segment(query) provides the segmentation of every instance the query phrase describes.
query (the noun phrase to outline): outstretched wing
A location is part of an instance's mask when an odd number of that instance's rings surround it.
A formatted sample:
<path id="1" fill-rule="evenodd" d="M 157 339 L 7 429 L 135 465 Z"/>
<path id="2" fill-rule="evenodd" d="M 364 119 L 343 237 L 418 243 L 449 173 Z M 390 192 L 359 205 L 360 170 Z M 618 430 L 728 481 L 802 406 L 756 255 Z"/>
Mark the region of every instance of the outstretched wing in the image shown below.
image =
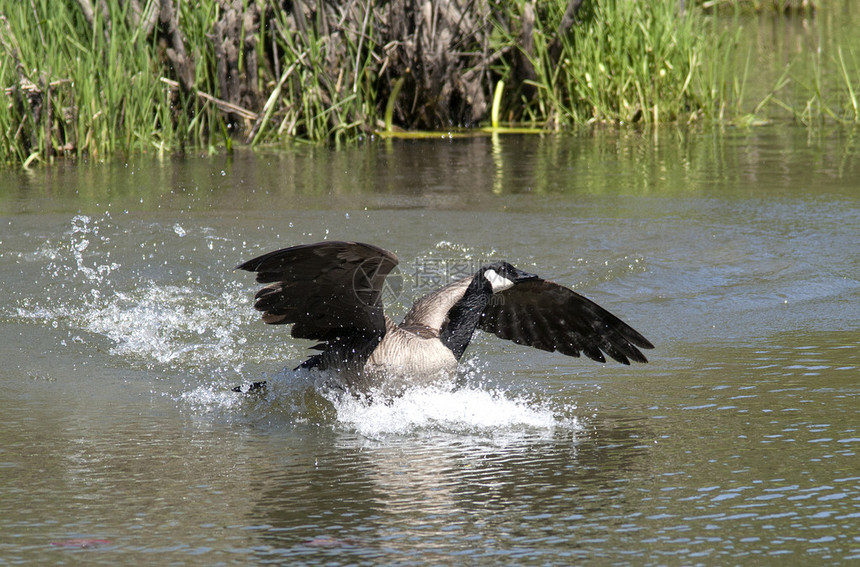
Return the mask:
<path id="1" fill-rule="evenodd" d="M 397 257 L 392 253 L 375 246 L 354 242 L 331 241 L 291 247 L 268 253 L 243 263 L 235 268 L 257 273 L 257 282 L 268 284 L 256 293 L 255 308 L 262 312 L 262 320 L 270 324 L 294 324 L 291 333 L 293 337 L 329 341 L 353 331 L 382 335 L 386 329 L 381 296 L 385 278 L 398 263 Z"/>
<path id="2" fill-rule="evenodd" d="M 595 303 L 570 289 L 550 281 L 536 279 L 523 282 L 493 296 L 484 311 L 478 327 L 501 338 L 547 351 L 558 351 L 566 355 L 577 357 L 582 353 L 593 360 L 605 362 L 604 353 L 624 364 L 629 364 L 631 360 L 638 362 L 648 362 L 639 348 L 649 349 L 654 347 L 645 337 L 614 315 Z"/>

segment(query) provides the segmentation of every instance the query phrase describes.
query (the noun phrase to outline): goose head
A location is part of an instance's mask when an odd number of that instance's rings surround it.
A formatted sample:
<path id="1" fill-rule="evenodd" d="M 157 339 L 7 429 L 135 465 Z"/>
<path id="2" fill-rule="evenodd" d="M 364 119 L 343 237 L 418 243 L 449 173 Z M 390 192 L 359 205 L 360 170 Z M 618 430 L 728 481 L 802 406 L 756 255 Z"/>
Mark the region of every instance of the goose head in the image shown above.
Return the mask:
<path id="1" fill-rule="evenodd" d="M 480 282 L 485 291 L 488 291 L 494 294 L 507 290 L 517 284 L 525 281 L 539 279 L 537 275 L 523 271 L 504 261 L 501 261 L 483 266 L 477 273 L 475 279 Z"/>

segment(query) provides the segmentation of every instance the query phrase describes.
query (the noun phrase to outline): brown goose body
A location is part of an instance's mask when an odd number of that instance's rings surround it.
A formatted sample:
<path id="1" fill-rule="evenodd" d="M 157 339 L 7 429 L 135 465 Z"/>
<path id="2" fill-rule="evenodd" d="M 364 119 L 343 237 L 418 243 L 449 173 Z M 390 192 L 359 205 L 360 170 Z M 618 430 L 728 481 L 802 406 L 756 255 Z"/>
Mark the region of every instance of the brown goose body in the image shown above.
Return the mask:
<path id="1" fill-rule="evenodd" d="M 256 293 L 255 308 L 262 312 L 263 321 L 270 324 L 292 324 L 292 337 L 322 341 L 315 348 L 321 350 L 298 367 L 333 371 L 345 389 L 400 391 L 406 386 L 426 384 L 452 375 L 476 328 L 516 343 L 578 357 L 582 353 L 594 360 L 605 362 L 605 354 L 624 364 L 648 361 L 638 348 L 654 348 L 646 338 L 611 313 L 568 288 L 520 270 L 502 261 L 484 266 L 473 275 L 437 289 L 416 301 L 401 323 L 396 324 L 384 314 L 381 298 L 385 278 L 398 263 L 396 255 L 375 246 L 354 242 L 323 242 L 278 250 L 240 264 L 237 268 L 257 273 L 257 282 L 268 284 Z"/>

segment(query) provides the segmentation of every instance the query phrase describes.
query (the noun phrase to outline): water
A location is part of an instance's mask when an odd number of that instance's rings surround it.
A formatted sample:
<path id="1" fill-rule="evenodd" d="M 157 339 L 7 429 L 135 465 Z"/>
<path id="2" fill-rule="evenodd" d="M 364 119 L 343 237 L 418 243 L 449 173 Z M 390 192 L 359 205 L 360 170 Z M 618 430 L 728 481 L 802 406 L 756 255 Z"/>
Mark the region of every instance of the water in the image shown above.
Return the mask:
<path id="1" fill-rule="evenodd" d="M 384 143 L 338 152 L 319 149 L 107 165 L 60 166 L 3 176 L 0 189 L 0 408 L 0 563 L 343 564 L 566 564 L 588 560 L 601 564 L 855 563 L 860 557 L 860 473 L 858 417 L 860 321 L 860 163 L 854 134 L 769 126 L 750 130 L 629 132 L 601 131 L 569 137 L 514 137 Z M 253 277 L 232 267 L 264 250 L 323 239 L 357 239 L 397 252 L 405 286 L 388 308 L 401 316 L 427 283 L 424 279 L 497 258 L 573 287 L 623 317 L 657 345 L 647 365 L 607 365 L 540 352 L 481 335 L 470 347 L 457 386 L 413 390 L 389 404 L 367 404 L 326 391 L 315 376 L 289 371 L 307 355 L 306 344 L 260 322 L 252 309 Z M 230 386 L 265 378 L 271 387 L 260 396 L 238 396 Z"/>

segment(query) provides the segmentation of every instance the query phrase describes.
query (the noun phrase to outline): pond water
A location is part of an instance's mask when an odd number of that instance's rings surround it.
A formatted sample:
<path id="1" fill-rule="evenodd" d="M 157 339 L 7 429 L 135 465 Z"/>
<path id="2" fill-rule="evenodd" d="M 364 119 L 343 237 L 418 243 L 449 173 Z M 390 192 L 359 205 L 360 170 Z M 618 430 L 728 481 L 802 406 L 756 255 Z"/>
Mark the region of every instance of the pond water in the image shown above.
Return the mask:
<path id="1" fill-rule="evenodd" d="M 860 247 L 860 160 L 856 132 L 773 126 L 722 131 L 662 129 L 645 133 L 610 130 L 555 137 L 508 137 L 376 142 L 342 152 L 316 149 L 102 165 L 62 166 L 3 175 L 0 185 L 0 552 L 1 563 L 317 564 L 563 564 L 586 560 L 609 564 L 854 563 L 860 559 Z M 306 356 L 309 343 L 290 339 L 287 328 L 265 326 L 252 309 L 253 277 L 232 267 L 269 249 L 327 239 L 371 242 L 398 253 L 405 289 L 387 307 L 402 316 L 429 273 L 443 280 L 460 268 L 499 258 L 574 288 L 621 316 L 657 345 L 645 365 L 598 364 L 479 336 L 467 351 L 457 389 L 415 389 L 386 405 L 340 399 L 292 368 Z M 232 393 L 230 386 L 265 378 L 271 386 L 258 397 Z"/>

